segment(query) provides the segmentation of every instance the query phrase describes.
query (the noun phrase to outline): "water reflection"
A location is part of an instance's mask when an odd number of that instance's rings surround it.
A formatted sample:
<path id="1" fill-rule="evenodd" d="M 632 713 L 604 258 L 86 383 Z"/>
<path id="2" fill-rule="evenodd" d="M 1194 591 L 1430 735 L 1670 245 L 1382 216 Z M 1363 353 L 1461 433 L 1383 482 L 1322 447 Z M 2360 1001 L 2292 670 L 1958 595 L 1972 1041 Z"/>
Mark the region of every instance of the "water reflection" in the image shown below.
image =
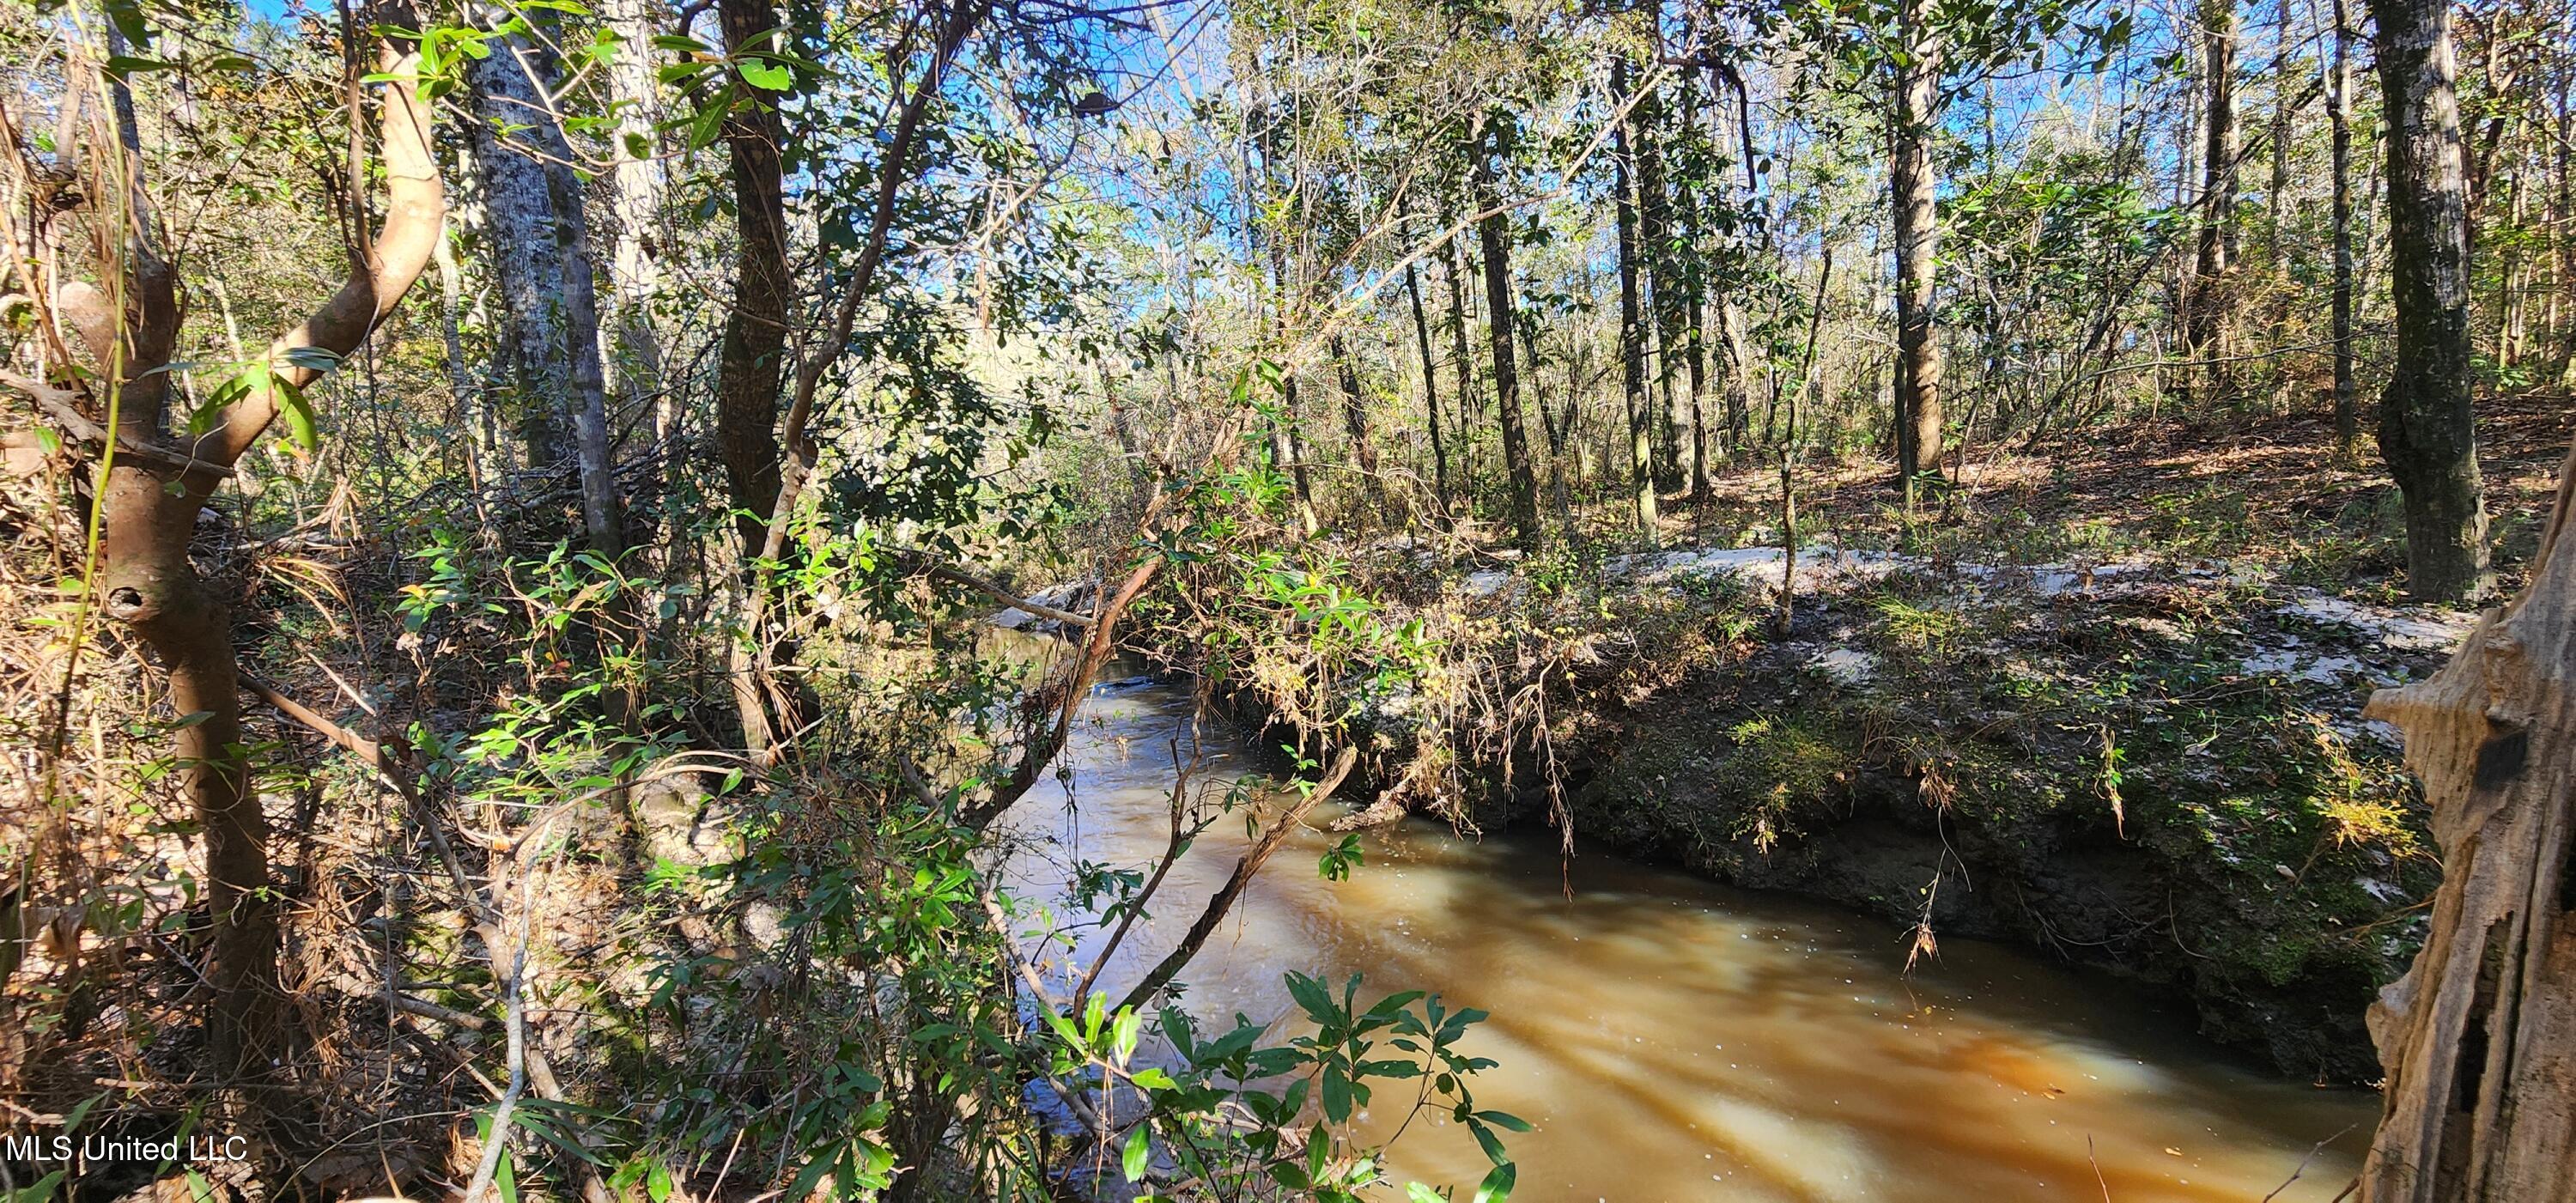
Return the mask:
<path id="1" fill-rule="evenodd" d="M 1563 865 L 1550 842 L 1460 839 L 1418 822 L 1370 838 L 1366 866 L 1343 884 L 1319 879 L 1314 858 L 1332 841 L 1318 830 L 1285 847 L 1187 972 L 1187 1007 L 1203 1017 L 1268 1019 L 1290 1010 L 1279 980 L 1285 970 L 1368 978 L 1364 996 L 1417 987 L 1493 1013 L 1469 1044 L 1502 1065 L 1479 1078 L 1478 1104 L 1516 1112 L 1539 1127 L 1511 1138 L 1525 1200 L 2118 1200 L 2261 1200 L 2315 1154 L 2279 1200 L 2329 1200 L 2350 1179 L 2376 1113 L 2375 1096 L 2278 1081 L 2243 1068 L 2111 979 L 2067 972 L 2016 950 L 1950 939 L 1938 962 L 1905 979 L 1900 935 L 1882 922 L 1786 900 L 1745 894 L 1591 852 Z M 1012 871 L 1024 894 L 1054 900 L 1075 860 L 1138 867 L 1165 845 L 1172 748 L 1188 699 L 1162 686 L 1132 682 L 1104 687 L 1072 756 L 1075 807 L 1053 783 L 1027 797 L 1007 822 L 1029 844 Z M 1102 978 L 1114 999 L 1178 939 L 1243 847 L 1241 823 L 1228 821 L 1204 837 Z M 1486 1162 L 1463 1131 L 1418 1123 L 1394 1156 L 1399 1172 L 1433 1182 L 1474 1183 Z M 1203 772 L 1219 780 L 1252 770 L 1243 748 L 1210 735 Z M 1073 952 L 1074 964 L 1091 960 L 1096 932 Z"/>

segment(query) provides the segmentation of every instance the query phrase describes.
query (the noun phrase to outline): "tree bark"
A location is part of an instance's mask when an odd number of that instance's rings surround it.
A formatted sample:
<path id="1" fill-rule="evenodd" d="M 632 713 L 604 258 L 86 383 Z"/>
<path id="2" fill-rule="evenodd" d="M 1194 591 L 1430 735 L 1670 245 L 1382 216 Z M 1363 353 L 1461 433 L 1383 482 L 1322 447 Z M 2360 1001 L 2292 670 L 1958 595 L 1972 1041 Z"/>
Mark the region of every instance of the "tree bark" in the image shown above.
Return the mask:
<path id="1" fill-rule="evenodd" d="M 2201 0 L 2200 14 L 2205 74 L 2200 222 L 2186 331 L 2187 354 L 2192 361 L 2190 372 L 2203 402 L 2231 401 L 2232 374 L 2226 370 L 2221 338 L 2231 313 L 2236 265 L 2235 203 L 2240 136 L 2235 89 L 2237 31 L 2233 0 Z"/>
<path id="2" fill-rule="evenodd" d="M 1938 85 L 1944 51 L 1938 33 L 1929 26 L 1930 0 L 1902 0 L 1899 13 L 1900 41 L 1908 53 L 1896 70 L 1894 111 L 1891 120 L 1891 190 L 1896 248 L 1898 373 L 1896 388 L 1898 467 L 1910 505 L 1917 477 L 1936 474 L 1942 449 L 1941 366 L 1933 310 L 1938 230 L 1935 203 L 1938 184 L 1930 148 L 1937 129 Z"/>
<path id="3" fill-rule="evenodd" d="M 1381 515 L 1385 515 L 1383 483 L 1379 476 L 1379 460 L 1355 363 L 1349 356 L 1345 339 L 1337 332 L 1330 337 L 1329 347 L 1336 364 L 1344 402 L 1345 432 L 1351 444 L 1355 464 L 1360 474 L 1365 495 Z"/>
<path id="4" fill-rule="evenodd" d="M 2331 62 L 2327 70 L 2331 186 L 2330 219 L 2332 249 L 2331 336 L 2333 347 L 2333 415 L 2339 446 L 2349 450 L 2358 443 L 2359 429 L 2354 334 L 2355 262 L 2352 229 L 2353 203 L 2351 176 L 2352 75 L 2349 62 L 2350 29 L 2345 0 L 2332 0 Z"/>
<path id="5" fill-rule="evenodd" d="M 1661 487 L 1678 488 L 1683 480 L 1679 451 L 1679 427 L 1672 384 L 1674 362 L 1670 350 L 1680 341 L 1681 293 L 1672 266 L 1673 227 L 1663 153 L 1659 138 L 1662 109 L 1658 91 L 1648 84 L 1624 124 L 1631 151 L 1636 211 L 1637 265 L 1653 322 L 1654 350 L 1651 376 L 1655 386 L 1652 425 L 1655 479 Z M 1617 90 L 1624 99 L 1626 88 Z"/>
<path id="6" fill-rule="evenodd" d="M 1422 301 L 1417 270 L 1409 261 L 1406 266 L 1406 284 L 1422 367 L 1424 401 L 1435 470 L 1434 515 L 1443 530 L 1451 525 L 1448 507 L 1452 492 L 1449 471 L 1449 459 L 1442 429 L 1437 375 L 1426 312 Z"/>
<path id="7" fill-rule="evenodd" d="M 1468 274 L 1463 234 L 1449 240 L 1444 268 L 1449 304 L 1449 328 L 1457 397 L 1458 483 L 1470 518 L 1474 509 L 1474 433 L 1481 420 L 1481 396 L 1475 380 L 1464 282 Z"/>
<path id="8" fill-rule="evenodd" d="M 1509 115 L 1497 111 L 1486 116 L 1492 145 L 1489 153 L 1483 136 L 1471 137 L 1469 147 L 1488 314 L 1488 339 L 1492 356 L 1498 414 L 1516 542 L 1524 551 L 1535 551 L 1542 541 L 1537 505 L 1537 487 L 1523 420 L 1514 361 L 1509 216 L 1500 203 L 1495 159 L 1507 159 L 1510 147 Z"/>
<path id="9" fill-rule="evenodd" d="M 1659 525 L 1656 459 L 1652 443 L 1643 345 L 1647 315 L 1641 310 L 1638 181 L 1632 171 L 1638 148 L 1631 134 L 1632 119 L 1622 119 L 1612 129 L 1620 297 L 1619 346 L 1629 439 L 1629 466 L 1635 518 L 1648 547 L 1658 543 Z M 1627 95 L 1629 68 L 1626 58 L 1613 59 L 1610 85 L 1614 103 Z"/>
<path id="10" fill-rule="evenodd" d="M 2380 452 L 2404 495 L 2408 541 L 2408 590 L 2418 600 L 2480 601 L 2492 588 L 2471 393 L 2475 368 L 2471 348 L 2469 252 L 2462 139 L 2456 95 L 2450 7 L 2444 0 L 2371 0 L 2386 122 L 2396 363 L 2381 398 Z"/>
<path id="11" fill-rule="evenodd" d="M 595 284 L 582 184 L 572 169 L 569 145 L 554 111 L 555 59 L 541 40 L 514 34 L 468 67 L 478 117 L 472 141 L 485 185 L 495 272 L 505 303 L 505 353 L 521 395 L 531 466 L 547 469 L 563 462 L 568 431 L 588 540 L 593 549 L 613 558 L 622 544 L 609 454 Z"/>
<path id="12" fill-rule="evenodd" d="M 426 267 L 441 237 L 446 206 L 428 133 L 430 112 L 415 90 L 416 59 L 385 49 L 379 69 L 394 80 L 385 89 L 378 139 L 387 186 L 384 222 L 337 292 L 301 325 L 276 337 L 244 393 L 224 409 L 220 426 L 175 447 L 168 412 L 168 370 L 179 325 L 176 268 L 159 253 L 149 212 L 136 213 L 127 264 L 100 263 L 102 275 L 126 267 L 128 306 L 121 346 L 92 348 L 100 362 L 120 364 L 118 433 L 125 442 L 182 451 L 198 465 L 179 469 L 160 456 L 116 455 L 102 497 L 103 563 L 96 583 L 105 614 L 127 625 L 163 667 L 173 714 L 192 719 L 175 733 L 173 754 L 203 833 L 211 949 L 206 1047 L 216 1076 L 230 1086 L 267 1081 L 279 1055 L 277 920 L 268 869 L 268 824 L 255 789 L 241 721 L 238 668 L 228 606 L 201 579 L 188 553 L 199 514 L 290 399 L 320 377 L 307 350 L 345 359 L 387 317 Z M 119 138 L 128 158 L 124 178 L 139 196 L 140 163 L 129 98 L 118 83 Z"/>
<path id="13" fill-rule="evenodd" d="M 783 200 L 783 123 L 775 107 L 754 101 L 734 106 L 722 127 L 735 199 L 738 265 L 720 349 L 715 395 L 715 427 L 743 554 L 749 559 L 763 546 L 779 490 L 781 449 L 776 430 L 793 288 L 787 262 L 788 245 Z M 738 55 L 764 48 L 779 23 L 772 0 L 719 0 L 718 9 L 727 54 Z"/>
<path id="14" fill-rule="evenodd" d="M 620 400 L 638 417 L 651 407 L 655 441 L 666 444 L 676 436 L 680 410 L 676 397 L 661 390 L 661 349 L 652 324 L 650 303 L 659 279 L 654 243 L 666 188 L 663 166 L 653 155 L 659 145 L 654 129 L 657 110 L 651 38 L 663 31 L 657 23 L 661 7 L 650 0 L 608 0 L 603 13 L 621 40 L 609 77 L 619 119 L 614 212 L 616 224 L 612 272 L 618 295 L 612 373 Z M 676 468 L 684 459 L 665 446 L 666 463 Z"/>
<path id="15" fill-rule="evenodd" d="M 2576 541 L 2566 537 L 2576 453 L 2570 455 L 2529 588 L 2511 604 L 2482 620 L 2445 667 L 2428 681 L 2376 693 L 2367 711 L 2404 731 L 2407 763 L 2422 777 L 2445 867 L 2425 943 L 2409 973 L 2383 991 L 2369 1018 L 2388 1075 L 2384 1112 L 2361 1178 L 2364 1203 L 2546 1203 L 2576 1199 L 2576 1093 L 2576 928 L 2575 813 L 2568 784 L 2576 771 Z"/>

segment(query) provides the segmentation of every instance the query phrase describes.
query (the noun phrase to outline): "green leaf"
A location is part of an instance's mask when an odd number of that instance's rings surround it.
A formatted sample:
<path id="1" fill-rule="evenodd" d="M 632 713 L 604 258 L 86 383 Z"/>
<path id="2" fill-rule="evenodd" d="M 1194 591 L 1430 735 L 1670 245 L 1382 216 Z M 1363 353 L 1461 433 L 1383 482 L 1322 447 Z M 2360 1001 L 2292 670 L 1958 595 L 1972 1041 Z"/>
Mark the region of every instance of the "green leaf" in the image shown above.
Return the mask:
<path id="1" fill-rule="evenodd" d="M 1515 1115 L 1495 1110 L 1488 1110 L 1475 1113 L 1477 1119 L 1513 1132 L 1528 1132 L 1533 1130 L 1532 1125 Z"/>
<path id="2" fill-rule="evenodd" d="M 1479 1185 L 1471 1203 L 1505 1203 L 1513 1190 L 1516 1180 L 1516 1168 L 1512 1163 L 1506 1162 L 1493 1167 Z"/>
<path id="3" fill-rule="evenodd" d="M 1132 1129 L 1122 1153 L 1122 1169 L 1127 1181 L 1132 1182 L 1141 1181 L 1150 1161 L 1150 1143 L 1148 1126 L 1141 1123 Z"/>
<path id="4" fill-rule="evenodd" d="M 771 91 L 784 92 L 793 88 L 793 74 L 787 67 L 755 60 L 738 63 L 737 71 L 745 81 L 756 87 Z"/>
<path id="5" fill-rule="evenodd" d="M 1324 1071 L 1322 1086 L 1322 1099 L 1325 1116 L 1333 1123 L 1347 1122 L 1352 1108 L 1351 1082 L 1338 1066 L 1327 1066 Z"/>

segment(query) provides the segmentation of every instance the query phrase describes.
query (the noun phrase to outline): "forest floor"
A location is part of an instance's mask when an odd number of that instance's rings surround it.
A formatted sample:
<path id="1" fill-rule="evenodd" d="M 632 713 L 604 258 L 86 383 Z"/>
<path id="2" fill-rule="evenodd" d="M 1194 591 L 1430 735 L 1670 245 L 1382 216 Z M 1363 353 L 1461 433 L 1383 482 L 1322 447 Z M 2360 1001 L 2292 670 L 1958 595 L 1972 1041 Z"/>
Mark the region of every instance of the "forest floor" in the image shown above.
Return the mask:
<path id="1" fill-rule="evenodd" d="M 2386 578 L 2402 564 L 2402 524 L 2397 495 L 2367 439 L 2355 452 L 2338 449 L 2330 416 L 2293 412 L 2219 420 L 2143 422 L 2030 444 L 1987 447 L 1952 448 L 1947 466 L 1959 486 L 1923 502 L 1921 520 L 1944 546 L 2023 563 L 2077 552 L 2126 550 L 2155 555 L 2266 559 L 2298 567 L 2320 588 L 2395 595 Z M 2556 486 L 2557 468 L 2576 435 L 2576 397 L 2536 392 L 2490 400 L 2479 409 L 2480 455 L 2503 585 L 2516 586 Z M 1873 456 L 1800 468 L 1797 484 L 1803 527 L 1830 530 L 1847 547 L 1886 547 L 1900 542 L 1907 530 L 1887 460 Z M 1668 496 L 1662 534 L 1665 544 L 1724 543 L 1731 529 L 1758 528 L 1776 540 L 1779 481 L 1774 467 L 1758 465 L 1715 476 L 1706 502 Z"/>
<path id="2" fill-rule="evenodd" d="M 1383 796 L 1472 828 L 1568 822 L 1580 847 L 1613 847 L 1740 885 L 1814 895 L 1879 915 L 1929 953 L 1943 934 L 2012 939 L 2146 980 L 2193 1001 L 2208 1034 L 2262 1053 L 2286 1073 L 2355 1082 L 2378 1076 L 2361 1018 L 2374 992 L 2410 962 L 2439 866 L 2393 732 L 2361 715 L 2371 691 L 2430 674 L 2475 615 L 2402 602 L 2403 530 L 2397 495 L 2370 450 L 2338 451 L 2329 420 L 2306 415 L 2134 426 L 2037 446 L 1970 450 L 1963 483 L 1928 494 L 1909 523 L 1878 457 L 1800 469 L 1802 543 L 1793 627 L 1778 629 L 1778 470 L 1755 466 L 1721 475 L 1703 503 L 1672 496 L 1653 551 L 1603 498 L 1590 536 L 1524 559 L 1491 546 L 1401 537 L 1350 550 L 1353 574 L 1391 613 L 1441 633 L 1456 677 L 1484 677 L 1481 700 L 1430 683 L 1366 701 L 1360 725 Z M 2576 420 L 2567 397 L 2534 395 L 2488 406 L 2480 418 L 2500 585 L 2518 589 Z M 1500 748 L 1485 730 L 1538 665 L 1546 756 Z"/>

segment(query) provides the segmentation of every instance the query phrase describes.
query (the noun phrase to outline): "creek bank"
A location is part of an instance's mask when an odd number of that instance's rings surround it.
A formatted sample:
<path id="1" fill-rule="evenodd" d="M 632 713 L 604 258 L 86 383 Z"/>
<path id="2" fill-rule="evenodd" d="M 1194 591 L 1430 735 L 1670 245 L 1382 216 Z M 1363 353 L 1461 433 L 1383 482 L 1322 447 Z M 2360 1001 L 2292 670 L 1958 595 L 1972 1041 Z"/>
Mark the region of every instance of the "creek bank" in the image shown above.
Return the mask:
<path id="1" fill-rule="evenodd" d="M 2369 689 L 2423 675 L 2441 660 L 2469 616 L 2330 598 L 2243 566 L 2136 562 L 2004 569 L 1825 551 L 1800 564 L 1796 626 L 1783 637 L 1768 628 L 1782 574 L 1776 548 L 1613 556 L 1587 581 L 1542 587 L 1529 567 L 1429 576 L 1409 549 L 1388 549 L 1400 571 L 1356 565 L 1391 617 L 1446 631 L 1452 665 L 1469 660 L 1461 645 L 1503 631 L 1544 632 L 1486 660 L 1521 674 L 1486 693 L 1543 701 L 1508 740 L 1468 728 L 1481 709 L 1430 683 L 1351 681 L 1346 733 L 1366 749 L 1377 819 L 1416 809 L 1473 829 L 1568 821 L 1579 839 L 1748 888 L 1790 892 L 1860 909 L 1889 923 L 1891 957 L 1956 934 L 2023 943 L 2190 998 L 2205 1033 L 2314 1080 L 2369 1081 L 2379 1072 L 2361 1019 L 2376 989 L 2406 968 L 2437 873 L 2418 796 L 2388 734 L 2358 715 Z M 1238 720 L 1264 726 L 1280 711 L 1252 673 L 1217 693 Z"/>

